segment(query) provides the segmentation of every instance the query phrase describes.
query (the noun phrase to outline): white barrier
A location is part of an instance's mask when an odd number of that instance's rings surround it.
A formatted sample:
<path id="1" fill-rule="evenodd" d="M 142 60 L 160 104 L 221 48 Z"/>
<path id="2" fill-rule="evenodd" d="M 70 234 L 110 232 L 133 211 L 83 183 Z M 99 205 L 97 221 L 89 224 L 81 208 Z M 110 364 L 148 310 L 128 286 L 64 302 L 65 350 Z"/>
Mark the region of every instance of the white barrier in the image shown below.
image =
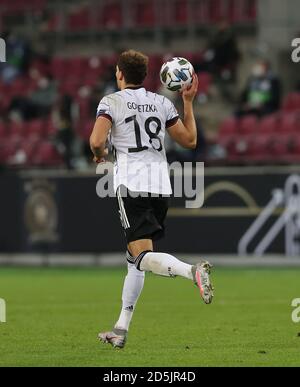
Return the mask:
<path id="1" fill-rule="evenodd" d="M 295 257 L 300 255 L 300 175 L 292 175 L 287 178 L 284 189 L 276 189 L 272 191 L 272 198 L 265 208 L 255 220 L 241 239 L 238 245 L 238 255 L 243 256 L 249 254 L 248 249 L 250 243 L 255 237 L 266 223 L 273 213 L 278 207 L 282 206 L 284 210 L 280 217 L 276 221 L 267 233 L 258 244 L 254 250 L 254 255 L 260 257 L 264 255 L 274 240 L 285 226 L 285 252 L 287 256 Z"/>

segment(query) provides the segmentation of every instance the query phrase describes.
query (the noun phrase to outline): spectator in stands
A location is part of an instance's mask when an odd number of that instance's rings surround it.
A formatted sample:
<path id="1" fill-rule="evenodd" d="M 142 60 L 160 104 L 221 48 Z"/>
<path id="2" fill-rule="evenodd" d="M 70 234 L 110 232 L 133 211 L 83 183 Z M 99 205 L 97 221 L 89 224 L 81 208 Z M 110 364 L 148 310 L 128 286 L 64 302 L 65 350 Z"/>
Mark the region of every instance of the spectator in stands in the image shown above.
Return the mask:
<path id="1" fill-rule="evenodd" d="M 114 66 L 109 66 L 104 73 L 99 81 L 98 86 L 100 92 L 104 95 L 110 94 L 115 92 L 118 91 L 117 85 L 116 82 L 116 75 L 115 77 L 116 70 Z"/>
<path id="2" fill-rule="evenodd" d="M 15 97 L 12 101 L 9 109 L 9 113 L 16 112 L 25 120 L 29 120 L 37 118 L 46 117 L 50 113 L 53 106 L 56 100 L 57 96 L 57 88 L 54 82 L 50 78 L 42 77 L 38 82 L 38 86 L 36 90 L 28 97 Z"/>
<path id="3" fill-rule="evenodd" d="M 4 83 L 8 83 L 12 82 L 17 76 L 26 72 L 28 68 L 30 62 L 31 54 L 31 49 L 29 44 L 23 39 L 12 32 L 8 31 L 3 33 L 3 37 L 6 43 L 6 51 L 7 60 L 5 64 L 1 68 L 1 77 Z"/>
<path id="4" fill-rule="evenodd" d="M 238 47 L 237 40 L 233 29 L 227 20 L 222 20 L 219 24 L 215 33 L 209 43 L 206 51 L 204 55 L 204 59 L 207 66 L 207 70 L 213 73 L 218 79 L 226 81 L 235 80 L 236 74 L 236 70 L 240 57 L 240 53 Z"/>
<path id="5" fill-rule="evenodd" d="M 56 108 L 54 109 L 53 114 L 54 126 L 58 129 L 55 138 L 55 142 L 57 146 L 58 150 L 63 156 L 65 164 L 68 169 L 73 169 L 72 161 L 73 151 L 72 153 L 73 143 L 75 138 L 73 128 L 72 109 L 73 111 L 73 102 L 72 98 L 68 95 L 63 95 L 60 99 Z"/>
<path id="6" fill-rule="evenodd" d="M 195 62 L 194 67 L 196 72 L 206 72 L 210 73 L 214 76 L 214 80 L 218 87 L 224 99 L 228 101 L 233 101 L 235 92 L 234 86 L 236 81 L 236 76 L 238 64 L 241 56 L 240 52 L 238 48 L 237 39 L 234 30 L 226 19 L 218 24 L 217 29 L 208 43 L 207 48 L 199 59 Z"/>
<path id="7" fill-rule="evenodd" d="M 278 110 L 280 106 L 281 94 L 281 87 L 279 78 L 273 73 L 269 62 L 265 60 L 260 60 L 253 66 L 252 73 L 242 94 L 240 100 L 240 104 L 236 114 L 239 117 L 249 114 L 254 114 L 260 117 L 274 112 Z"/>

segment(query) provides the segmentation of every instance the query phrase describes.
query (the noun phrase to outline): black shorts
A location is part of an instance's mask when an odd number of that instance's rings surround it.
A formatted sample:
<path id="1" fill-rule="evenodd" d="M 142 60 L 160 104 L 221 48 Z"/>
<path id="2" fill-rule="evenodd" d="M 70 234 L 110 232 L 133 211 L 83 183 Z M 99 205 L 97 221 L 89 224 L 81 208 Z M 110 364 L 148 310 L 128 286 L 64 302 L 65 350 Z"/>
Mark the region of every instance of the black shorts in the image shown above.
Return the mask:
<path id="1" fill-rule="evenodd" d="M 162 195 L 150 196 L 150 194 L 136 195 L 133 197 L 131 193 L 126 187 L 122 186 L 117 189 L 117 197 L 119 209 L 120 220 L 126 237 L 127 243 L 137 240 L 144 239 L 149 239 L 156 240 L 162 238 L 165 230 L 164 223 L 168 209 L 168 196 Z"/>

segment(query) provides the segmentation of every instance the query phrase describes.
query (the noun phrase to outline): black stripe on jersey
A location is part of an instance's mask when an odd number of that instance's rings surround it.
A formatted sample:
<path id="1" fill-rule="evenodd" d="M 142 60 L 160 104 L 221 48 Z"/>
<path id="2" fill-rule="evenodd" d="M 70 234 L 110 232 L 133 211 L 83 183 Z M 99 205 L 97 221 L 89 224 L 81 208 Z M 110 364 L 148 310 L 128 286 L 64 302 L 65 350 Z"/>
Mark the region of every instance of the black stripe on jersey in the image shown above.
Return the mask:
<path id="1" fill-rule="evenodd" d="M 99 117 L 103 117 L 111 121 L 111 124 L 113 121 L 112 117 L 108 114 L 102 113 L 99 114 L 98 114 L 96 118 L 98 119 Z"/>
<path id="2" fill-rule="evenodd" d="M 128 89 L 135 90 L 142 88 L 144 88 L 144 86 L 142 85 L 137 85 L 135 86 L 129 86 L 124 89 Z"/>
<path id="3" fill-rule="evenodd" d="M 177 116 L 171 119 L 166 122 L 166 128 L 168 128 L 176 124 L 179 118 L 179 116 Z"/>

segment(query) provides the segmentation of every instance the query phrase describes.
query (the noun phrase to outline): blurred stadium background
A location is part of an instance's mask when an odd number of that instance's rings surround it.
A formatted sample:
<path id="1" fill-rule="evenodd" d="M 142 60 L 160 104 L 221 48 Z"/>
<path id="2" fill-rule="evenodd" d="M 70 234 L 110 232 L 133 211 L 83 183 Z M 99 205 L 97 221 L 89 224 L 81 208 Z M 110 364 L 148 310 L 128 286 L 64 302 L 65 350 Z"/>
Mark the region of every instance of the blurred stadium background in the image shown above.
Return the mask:
<path id="1" fill-rule="evenodd" d="M 199 77 L 200 87 L 195 105 L 200 140 L 195 151 L 182 150 L 167 138 L 166 145 L 169 161 L 205 161 L 205 206 L 198 210 L 185 209 L 180 200 L 173 200 L 169 212 L 167 237 L 158 247 L 167 251 L 181 253 L 189 260 L 200 253 L 217 256 L 219 264 L 300 264 L 300 65 L 292 62 L 292 40 L 300 35 L 298 2 L 291 0 L 142 0 L 52 0 L 0 0 L 0 37 L 6 41 L 6 63 L 0 63 L 0 264 L 74 264 L 93 265 L 98 264 L 117 265 L 123 262 L 125 247 L 114 201 L 110 199 L 99 199 L 96 194 L 97 178 L 88 143 L 98 103 L 102 96 L 116 90 L 114 77 L 116 58 L 123 49 L 132 48 L 141 50 L 149 55 L 150 63 L 145 87 L 166 94 L 181 109 L 180 98 L 174 93 L 169 93 L 160 86 L 159 71 L 163 62 L 173 56 L 184 56 L 192 62 Z"/>

